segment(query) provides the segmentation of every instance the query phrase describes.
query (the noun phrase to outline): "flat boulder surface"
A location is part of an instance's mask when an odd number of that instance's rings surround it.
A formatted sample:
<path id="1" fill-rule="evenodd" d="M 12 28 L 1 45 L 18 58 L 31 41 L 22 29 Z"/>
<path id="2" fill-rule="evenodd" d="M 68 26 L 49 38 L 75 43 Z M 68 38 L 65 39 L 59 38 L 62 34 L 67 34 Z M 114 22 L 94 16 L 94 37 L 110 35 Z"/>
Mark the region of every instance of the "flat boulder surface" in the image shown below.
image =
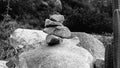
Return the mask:
<path id="1" fill-rule="evenodd" d="M 16 29 L 10 36 L 11 45 L 16 48 L 17 47 L 19 46 L 17 45 L 27 46 L 33 48 L 31 47 L 35 48 L 38 47 L 40 43 L 46 39 L 47 34 L 45 33 L 41 30 L 34 30 L 28 29 L 24 29 L 18 28 L 20 29 Z"/>
<path id="2" fill-rule="evenodd" d="M 52 46 L 46 45 L 42 45 L 42 48 L 40 47 L 30 51 L 26 52 L 24 52 L 19 56 L 20 60 L 20 66 L 23 66 L 20 68 L 26 68 L 24 67 L 33 68 L 91 68 L 91 67 L 93 60 L 93 56 L 85 49 L 81 47 L 75 46 L 77 45 L 79 41 L 78 42 L 78 38 L 74 38 L 72 39 L 63 39 L 63 42 L 57 45 Z"/>
<path id="3" fill-rule="evenodd" d="M 78 46 L 81 46 L 86 49 L 97 59 L 104 59 L 105 53 L 105 48 L 102 42 L 101 43 L 98 39 L 91 35 L 86 33 L 80 32 L 72 32 L 72 35 L 75 35 L 79 37 L 80 42 Z"/>
<path id="4" fill-rule="evenodd" d="M 8 68 L 6 64 L 8 61 L 0 60 L 0 68 Z"/>

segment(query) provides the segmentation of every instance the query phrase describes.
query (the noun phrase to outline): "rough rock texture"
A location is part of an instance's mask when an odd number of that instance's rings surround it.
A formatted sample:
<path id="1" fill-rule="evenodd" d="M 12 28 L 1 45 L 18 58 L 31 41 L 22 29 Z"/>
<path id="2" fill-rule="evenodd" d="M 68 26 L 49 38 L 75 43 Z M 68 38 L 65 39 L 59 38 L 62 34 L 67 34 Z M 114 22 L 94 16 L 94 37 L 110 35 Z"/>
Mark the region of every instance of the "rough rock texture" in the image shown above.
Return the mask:
<path id="1" fill-rule="evenodd" d="M 104 45 L 106 47 L 110 45 L 112 45 L 113 39 L 113 35 L 104 36 L 102 35 L 93 35 L 94 37 L 101 41 Z"/>
<path id="2" fill-rule="evenodd" d="M 13 68 L 11 67 L 15 68 L 15 63 L 12 61 L 8 61 L 10 62 L 6 63 L 6 66 L 9 68 Z"/>
<path id="3" fill-rule="evenodd" d="M 20 68 L 18 67 L 19 61 L 19 57 L 18 56 L 14 56 L 14 57 L 8 59 L 8 62 L 6 64 L 8 68 Z"/>
<path id="4" fill-rule="evenodd" d="M 63 38 L 67 38 L 71 37 L 71 32 L 67 27 L 63 26 L 57 26 L 55 31 L 54 34 L 55 35 L 56 35 Z"/>
<path id="5" fill-rule="evenodd" d="M 94 63 L 94 68 L 105 68 L 105 61 L 103 60 L 97 59 Z"/>
<path id="6" fill-rule="evenodd" d="M 54 15 L 50 15 L 50 19 L 46 19 L 45 22 L 45 28 L 46 29 L 42 30 L 48 34 L 50 34 L 58 36 L 62 38 L 67 38 L 71 37 L 71 31 L 66 27 L 62 25 L 64 24 L 62 24 L 64 21 L 64 16 L 59 14 L 52 14 Z"/>
<path id="7" fill-rule="evenodd" d="M 49 27 L 44 29 L 43 31 L 47 33 L 48 34 L 52 34 L 58 36 L 62 38 L 67 38 L 71 37 L 71 33 L 69 29 L 67 27 L 63 26 L 58 26 L 56 27 Z"/>
<path id="8" fill-rule="evenodd" d="M 96 37 L 95 39 L 92 35 L 85 33 L 81 33 L 83 32 L 78 33 L 76 32 L 75 34 L 75 32 L 71 34 L 76 35 L 79 37 L 80 42 L 78 46 L 81 46 L 88 50 L 96 59 L 103 59 L 104 61 L 105 52 L 105 48 L 102 42 L 100 42 Z"/>
<path id="9" fill-rule="evenodd" d="M 47 27 L 54 26 L 52 27 L 57 26 L 61 26 L 62 24 L 62 23 L 50 20 L 51 19 L 46 19 L 45 22 L 45 27 Z"/>
<path id="10" fill-rule="evenodd" d="M 48 35 L 46 38 L 46 42 L 49 46 L 53 46 L 59 44 L 63 41 L 62 38 L 58 37 L 54 35 Z"/>
<path id="11" fill-rule="evenodd" d="M 53 34 L 56 28 L 52 27 L 47 28 L 43 29 L 44 32 L 48 34 Z"/>
<path id="12" fill-rule="evenodd" d="M 55 15 L 51 15 L 50 18 L 51 19 L 52 19 L 58 22 L 63 23 L 65 20 L 64 16 L 59 14 L 53 14 Z"/>
<path id="13" fill-rule="evenodd" d="M 44 41 L 46 38 L 47 34 L 40 30 L 36 30 L 24 29 L 19 28 L 17 29 L 12 33 L 14 34 L 11 34 L 10 39 L 11 44 L 14 48 L 21 47 L 19 48 L 24 47 L 27 51 L 27 49 L 34 48 L 38 47 L 42 41 Z"/>
<path id="14" fill-rule="evenodd" d="M 81 47 L 76 46 L 79 42 L 78 38 L 76 36 L 75 38 L 69 39 L 63 39 L 63 42 L 57 45 L 53 46 L 43 45 L 42 48 L 40 47 L 33 50 L 27 52 L 23 52 L 19 57 L 20 59 L 20 64 L 21 68 L 28 68 L 26 67 L 31 68 L 91 68 L 91 65 L 93 61 L 93 56 L 85 49 Z"/>
<path id="15" fill-rule="evenodd" d="M 0 68 L 8 68 L 6 65 L 6 63 L 9 61 L 6 61 L 0 60 Z"/>

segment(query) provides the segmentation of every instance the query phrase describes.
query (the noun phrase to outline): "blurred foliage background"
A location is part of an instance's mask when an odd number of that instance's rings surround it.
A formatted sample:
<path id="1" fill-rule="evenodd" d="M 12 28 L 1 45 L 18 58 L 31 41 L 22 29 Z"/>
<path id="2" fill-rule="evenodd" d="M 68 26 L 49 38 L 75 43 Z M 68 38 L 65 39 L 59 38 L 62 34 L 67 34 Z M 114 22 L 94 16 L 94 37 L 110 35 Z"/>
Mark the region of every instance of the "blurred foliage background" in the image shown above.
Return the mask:
<path id="1" fill-rule="evenodd" d="M 84 32 L 98 34 L 112 34 L 113 31 L 112 26 L 112 0 L 61 0 L 62 4 L 62 10 L 53 7 L 56 7 L 51 4 L 51 6 L 47 6 L 41 3 L 42 0 L 0 0 L 0 53 L 0 59 L 4 59 L 8 58 L 13 55 L 13 53 L 14 49 L 10 46 L 9 41 L 9 37 L 12 32 L 17 28 L 22 27 L 20 28 L 38 29 L 43 29 L 44 27 L 44 23 L 45 19 L 49 17 L 49 14 L 51 14 L 55 12 L 59 12 L 61 14 L 65 16 L 65 21 L 63 24 L 69 28 L 72 32 Z"/>
<path id="2" fill-rule="evenodd" d="M 95 33 L 101 34 L 104 33 L 112 33 L 112 1 L 110 0 L 88 0 L 90 1 L 89 4 L 85 5 L 84 4 L 80 5 L 75 4 L 79 2 L 74 3 L 72 2 L 73 3 L 70 2 L 70 3 L 66 0 L 67 1 L 62 0 L 64 1 L 63 5 L 64 3 L 63 7 L 62 14 L 66 16 L 66 22 L 64 24 L 70 28 L 72 32 L 73 31 L 78 32 L 78 31 L 82 32 Z M 68 0 L 70 1 L 71 1 L 72 0 Z"/>
<path id="3" fill-rule="evenodd" d="M 10 0 L 10 3 L 9 8 L 10 6 L 9 15 L 15 20 L 21 22 L 21 24 L 29 26 L 34 29 L 35 28 L 40 29 L 44 27 L 44 20 L 49 17 L 49 14 L 55 11 L 56 11 L 64 15 L 66 19 L 65 23 L 63 24 L 69 27 L 71 31 L 80 32 L 98 33 L 102 33 L 106 32 L 108 33 L 112 33 L 112 0 L 61 0 L 62 4 L 62 10 L 58 11 L 59 10 L 54 10 L 53 7 L 49 7 L 42 4 L 41 5 L 41 0 Z M 0 20 L 1 22 L 4 18 L 3 14 L 4 15 L 5 15 L 7 10 L 8 0 L 0 0 Z"/>

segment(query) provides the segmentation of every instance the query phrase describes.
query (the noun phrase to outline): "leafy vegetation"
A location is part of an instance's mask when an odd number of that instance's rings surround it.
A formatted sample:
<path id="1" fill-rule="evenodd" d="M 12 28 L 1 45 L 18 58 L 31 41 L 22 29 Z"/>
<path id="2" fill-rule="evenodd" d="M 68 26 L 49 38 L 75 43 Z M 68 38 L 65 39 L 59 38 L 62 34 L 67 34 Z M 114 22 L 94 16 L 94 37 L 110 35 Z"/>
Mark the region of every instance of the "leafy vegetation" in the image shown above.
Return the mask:
<path id="1" fill-rule="evenodd" d="M 61 0 L 63 8 L 61 11 L 55 10 L 53 7 L 49 6 L 49 7 L 42 4 L 41 1 L 42 0 L 0 0 L 0 9 L 3 11 L 0 11 L 0 19 L 1 21 L 5 18 L 2 16 L 8 13 L 13 19 L 14 19 L 22 23 L 23 25 L 23 26 L 27 24 L 29 26 L 34 29 L 35 28 L 39 29 L 44 28 L 44 20 L 50 16 L 48 15 L 56 11 L 64 15 L 66 19 L 66 22 L 65 20 L 64 25 L 68 26 L 71 30 L 72 31 L 82 32 L 97 33 L 103 33 L 107 32 L 108 33 L 112 33 L 112 0 Z M 8 5 L 8 1 L 10 1 L 9 4 L 9 13 L 6 8 L 7 4 Z"/>
<path id="2" fill-rule="evenodd" d="M 71 31 L 83 32 L 94 33 L 98 33 L 100 34 L 108 32 L 106 33 L 112 33 L 112 2 L 109 0 L 107 0 L 107 4 L 105 0 L 94 0 L 90 2 L 90 6 L 88 3 L 87 7 L 88 6 L 87 8 L 85 4 L 84 8 L 83 6 L 73 6 L 77 4 L 73 3 L 75 4 L 68 4 L 70 3 L 66 1 L 64 6 L 62 14 L 65 15 L 67 20 L 65 21 L 67 22 L 63 23 L 71 29 Z"/>

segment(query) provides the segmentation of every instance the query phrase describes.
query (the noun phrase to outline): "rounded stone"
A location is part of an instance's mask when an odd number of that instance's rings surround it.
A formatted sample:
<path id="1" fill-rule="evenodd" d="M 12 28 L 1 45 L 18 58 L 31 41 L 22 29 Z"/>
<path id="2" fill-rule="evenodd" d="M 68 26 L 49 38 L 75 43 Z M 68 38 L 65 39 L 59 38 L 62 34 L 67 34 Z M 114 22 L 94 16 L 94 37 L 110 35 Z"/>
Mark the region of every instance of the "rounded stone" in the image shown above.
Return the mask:
<path id="1" fill-rule="evenodd" d="M 56 35 L 63 38 L 67 38 L 71 37 L 71 32 L 67 27 L 63 26 L 57 26 L 54 32 L 54 35 Z"/>
<path id="2" fill-rule="evenodd" d="M 59 14 L 53 14 L 55 15 L 51 15 L 50 18 L 51 19 L 52 19 L 58 22 L 63 23 L 65 20 L 64 16 Z"/>
<path id="3" fill-rule="evenodd" d="M 48 35 L 46 38 L 46 43 L 50 46 L 56 45 L 61 43 L 62 41 L 62 39 L 61 38 L 54 35 Z"/>
<path id="4" fill-rule="evenodd" d="M 53 34 L 56 28 L 52 27 L 48 27 L 48 28 L 43 29 L 44 32 L 48 34 Z"/>
<path id="5" fill-rule="evenodd" d="M 61 26 L 62 24 L 62 23 L 50 20 L 51 19 L 46 19 L 45 22 L 45 27 L 50 27 Z"/>

